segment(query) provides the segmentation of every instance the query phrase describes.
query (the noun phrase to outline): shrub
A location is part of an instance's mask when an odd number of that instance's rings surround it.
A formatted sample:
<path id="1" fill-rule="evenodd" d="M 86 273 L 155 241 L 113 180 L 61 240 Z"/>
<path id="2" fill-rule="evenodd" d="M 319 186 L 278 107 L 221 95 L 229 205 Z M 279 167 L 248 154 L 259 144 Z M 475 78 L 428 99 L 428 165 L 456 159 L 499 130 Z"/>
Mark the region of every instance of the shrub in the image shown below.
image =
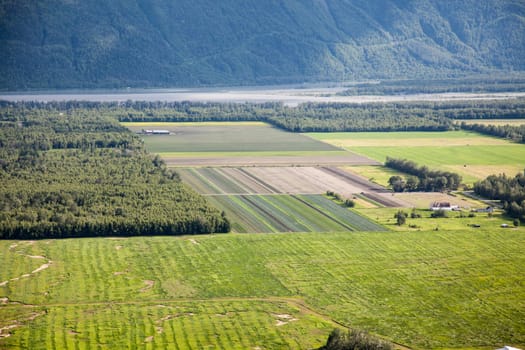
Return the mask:
<path id="1" fill-rule="evenodd" d="M 434 218 L 444 218 L 448 217 L 447 212 L 445 210 L 439 209 L 441 210 L 434 211 L 431 213 L 431 217 Z"/>
<path id="2" fill-rule="evenodd" d="M 393 344 L 387 341 L 383 340 L 364 331 L 360 330 L 353 330 L 343 331 L 339 329 L 334 329 L 329 336 L 326 345 L 320 348 L 319 350 L 358 350 L 362 349 L 371 350 L 393 350 Z"/>
<path id="3" fill-rule="evenodd" d="M 346 207 L 351 208 L 355 207 L 355 202 L 351 199 L 346 199 L 344 203 L 345 208 Z"/>

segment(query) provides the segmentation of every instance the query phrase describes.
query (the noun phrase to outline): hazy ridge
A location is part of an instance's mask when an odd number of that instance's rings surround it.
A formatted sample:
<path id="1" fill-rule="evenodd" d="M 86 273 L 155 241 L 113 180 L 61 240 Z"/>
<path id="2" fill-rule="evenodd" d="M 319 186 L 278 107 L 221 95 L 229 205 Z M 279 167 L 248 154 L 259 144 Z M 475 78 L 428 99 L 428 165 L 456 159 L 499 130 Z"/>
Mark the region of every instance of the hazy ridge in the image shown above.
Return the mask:
<path id="1" fill-rule="evenodd" d="M 519 71 L 525 71 L 525 2 L 518 0 L 475 1 L 471 0 L 446 1 L 434 0 L 331 0 L 241 1 L 225 0 L 214 2 L 202 0 L 114 0 L 110 1 L 94 0 L 3 0 L 0 7 L 0 89 L 95 87 L 127 87 L 273 84 L 310 81 L 333 81 L 374 78 L 437 78 Z"/>

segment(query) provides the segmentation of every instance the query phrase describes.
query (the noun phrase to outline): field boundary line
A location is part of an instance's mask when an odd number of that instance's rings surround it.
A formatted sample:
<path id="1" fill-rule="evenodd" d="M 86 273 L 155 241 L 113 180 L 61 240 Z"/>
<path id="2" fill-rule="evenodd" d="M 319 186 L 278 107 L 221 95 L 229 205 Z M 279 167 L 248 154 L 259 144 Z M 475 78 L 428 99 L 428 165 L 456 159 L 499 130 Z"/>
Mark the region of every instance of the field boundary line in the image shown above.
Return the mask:
<path id="1" fill-rule="evenodd" d="M 247 176 L 251 178 L 270 191 L 270 192 L 278 194 L 281 194 L 282 192 L 273 186 L 264 181 L 255 175 L 252 174 L 243 168 L 241 166 L 238 170 L 243 173 Z"/>
<path id="2" fill-rule="evenodd" d="M 259 210 L 273 220 L 284 228 L 289 232 L 294 232 L 295 230 L 279 219 L 267 210 L 247 197 L 250 197 L 242 195 L 241 198 L 245 200 L 250 204 Z M 278 231 L 281 232 L 287 232 L 285 231 Z"/>

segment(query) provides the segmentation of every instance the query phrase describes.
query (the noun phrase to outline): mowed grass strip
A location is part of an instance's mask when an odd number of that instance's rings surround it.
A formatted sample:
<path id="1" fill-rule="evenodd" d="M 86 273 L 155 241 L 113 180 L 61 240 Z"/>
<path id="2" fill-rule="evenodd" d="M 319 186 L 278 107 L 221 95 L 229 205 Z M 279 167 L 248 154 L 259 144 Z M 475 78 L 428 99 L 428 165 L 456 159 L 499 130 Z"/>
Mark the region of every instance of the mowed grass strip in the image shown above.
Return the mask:
<path id="1" fill-rule="evenodd" d="M 29 308 L 33 313 L 40 312 L 29 325 L 18 327 L 9 338 L 0 340 L 2 348 L 55 349 L 96 348 L 119 349 L 129 348 L 136 349 L 199 349 L 210 348 L 233 349 L 267 348 L 278 349 L 303 349 L 321 345 L 325 340 L 326 335 L 333 327 L 332 323 L 314 315 L 307 313 L 285 302 L 273 301 L 240 300 L 204 301 L 193 302 L 129 303 L 120 304 L 106 303 L 86 305 L 58 305 L 49 307 L 44 313 L 36 308 Z M 9 307 L 3 310 L 5 316 L 17 317 L 6 312 L 22 313 L 22 307 Z"/>
<path id="2" fill-rule="evenodd" d="M 222 346 L 301 349 L 318 347 L 328 334 L 327 324 L 311 313 L 311 321 L 294 330 L 299 320 L 278 327 L 273 314 L 284 313 L 301 320 L 305 311 L 296 304 L 282 303 L 292 297 L 314 310 L 348 326 L 360 327 L 417 349 L 450 348 L 496 348 L 502 344 L 525 345 L 525 257 L 522 252 L 525 241 L 524 229 L 496 231 L 483 227 L 475 231 L 458 230 L 454 231 L 321 233 L 257 235 L 216 235 L 193 237 L 138 237 L 115 240 L 109 239 L 43 240 L 32 243 L 32 252 L 45 256 L 54 263 L 49 268 L 0 288 L 0 297 L 34 306 L 9 303 L 0 306 L 0 328 L 9 325 L 15 317 L 21 321 L 8 338 L 0 339 L 0 348 L 14 348 L 30 344 L 29 348 L 87 348 L 98 347 L 129 348 L 149 347 L 154 348 L 199 348 L 207 345 Z M 2 265 L 11 275 L 16 269 L 27 274 L 33 270 L 32 259 L 24 256 L 23 262 L 12 259 L 19 254 L 15 249 L 5 249 L 13 241 L 0 241 Z M 282 339 L 293 339 L 298 332 L 304 338 L 304 343 L 282 343 Z M 28 311 L 48 310 L 30 321 Z M 148 279 L 153 286 L 147 291 L 142 291 Z M 313 339 L 308 337 L 316 332 L 322 336 Z"/>

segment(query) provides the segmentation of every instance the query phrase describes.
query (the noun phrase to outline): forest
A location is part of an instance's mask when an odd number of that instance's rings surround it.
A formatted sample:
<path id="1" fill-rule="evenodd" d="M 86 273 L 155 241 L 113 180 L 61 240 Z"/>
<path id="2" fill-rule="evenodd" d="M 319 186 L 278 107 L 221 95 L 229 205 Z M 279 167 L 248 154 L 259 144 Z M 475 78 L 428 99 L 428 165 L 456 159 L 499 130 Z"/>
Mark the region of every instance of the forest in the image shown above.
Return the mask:
<path id="1" fill-rule="evenodd" d="M 460 127 L 464 130 L 469 130 L 488 135 L 493 136 L 509 139 L 518 142 L 525 143 L 525 125 L 489 125 L 474 123 L 476 124 L 469 124 L 462 122 Z"/>
<path id="2" fill-rule="evenodd" d="M 460 175 L 451 172 L 436 170 L 431 170 L 425 166 L 418 166 L 415 162 L 404 159 L 396 159 L 388 157 L 387 158 L 384 166 L 412 175 L 405 179 L 400 176 L 393 176 L 389 178 L 389 183 L 395 192 L 412 191 L 424 191 L 429 192 L 442 191 L 457 190 L 461 182 L 462 178 Z"/>
<path id="3" fill-rule="evenodd" d="M 496 175 L 491 175 L 484 180 L 476 183 L 474 186 L 475 193 L 489 199 L 500 200 L 503 205 L 504 209 L 509 216 L 525 222 L 525 170 L 523 173 L 519 173 L 513 177 L 508 176 L 504 174 Z"/>
<path id="4" fill-rule="evenodd" d="M 507 119 L 522 118 L 525 114 L 525 98 L 514 99 L 516 100 L 504 101 L 409 102 L 397 103 L 368 103 L 358 104 L 336 103 L 323 104 L 319 103 L 306 103 L 292 108 L 279 103 L 268 103 L 256 104 L 180 102 L 142 102 L 134 101 L 107 103 L 71 101 L 67 102 L 55 102 L 44 104 L 27 102 L 28 105 L 40 106 L 38 108 L 77 109 L 93 109 L 124 122 L 191 122 L 214 121 L 263 121 L 290 132 L 350 132 L 373 131 L 379 132 L 392 131 L 444 131 L 462 128 L 472 130 L 472 126 L 455 122 L 458 120 L 471 119 Z M 517 126 L 506 126 L 507 134 L 493 135 L 501 137 L 510 137 L 522 143 L 523 129 Z M 478 132 L 491 134 L 491 128 L 479 128 Z"/>
<path id="5" fill-rule="evenodd" d="M 98 236 L 167 235 L 194 234 L 230 231 L 230 224 L 225 215 L 207 203 L 205 199 L 181 183 L 177 174 L 166 167 L 161 160 L 146 153 L 140 139 L 118 124 L 115 119 L 105 116 L 94 109 L 56 109 L 50 106 L 40 108 L 23 104 L 8 104 L 0 108 L 0 182 L 0 238 L 23 239 Z"/>

